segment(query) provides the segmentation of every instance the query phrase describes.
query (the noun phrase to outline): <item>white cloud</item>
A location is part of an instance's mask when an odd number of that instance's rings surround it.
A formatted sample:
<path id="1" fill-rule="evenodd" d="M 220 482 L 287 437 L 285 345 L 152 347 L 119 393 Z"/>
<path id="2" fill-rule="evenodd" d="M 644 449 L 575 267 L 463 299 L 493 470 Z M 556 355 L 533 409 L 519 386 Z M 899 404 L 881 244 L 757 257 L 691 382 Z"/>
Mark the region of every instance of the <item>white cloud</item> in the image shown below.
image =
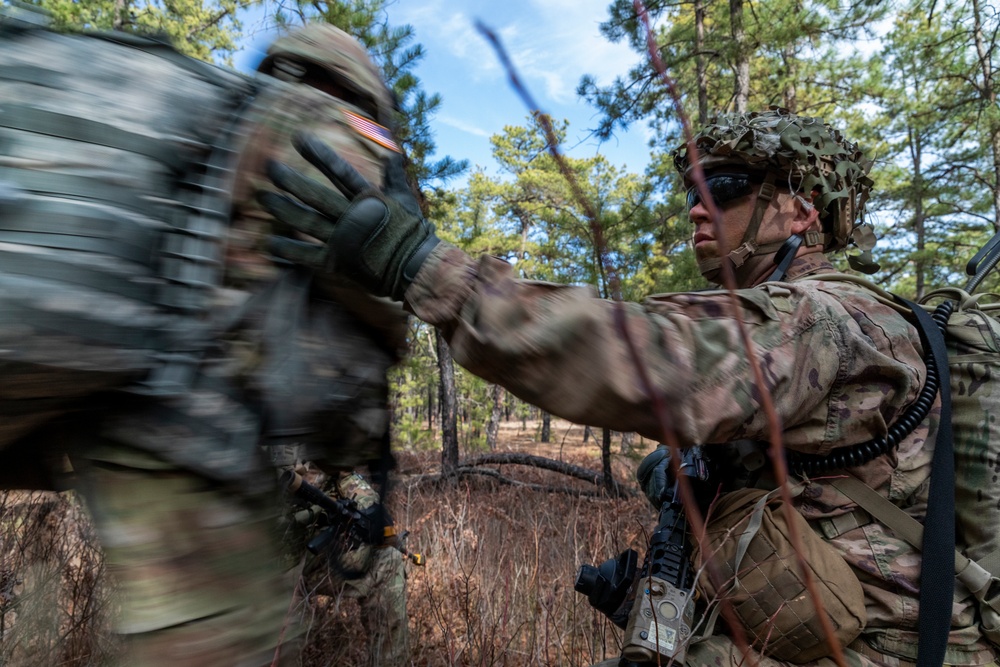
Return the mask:
<path id="1" fill-rule="evenodd" d="M 400 2 L 400 19 L 417 27 L 419 41 L 432 42 L 436 48 L 447 48 L 453 58 L 462 61 L 464 75 L 473 80 L 501 82 L 507 78 L 490 44 L 474 25 L 477 19 L 496 32 L 521 78 L 535 96 L 562 104 L 575 102 L 575 88 L 583 74 L 593 74 L 600 83 L 609 83 L 617 75 L 624 74 L 640 57 L 623 44 L 611 44 L 599 32 L 599 23 L 606 18 L 607 0 L 508 0 L 475 5 L 457 0 L 427 0 L 418 7 L 414 1 Z"/>
<path id="2" fill-rule="evenodd" d="M 393 14 L 394 22 L 412 24 L 416 31 L 416 40 L 426 46 L 431 45 L 439 53 L 446 52 L 450 57 L 463 61 L 465 74 L 475 80 L 495 78 L 502 73 L 494 57 L 484 57 L 489 51 L 486 41 L 476 28 L 475 18 L 460 10 L 463 5 L 460 0 L 427 0 L 419 3 L 401 2 L 398 14 Z"/>
<path id="3" fill-rule="evenodd" d="M 445 115 L 440 115 L 435 117 L 436 122 L 446 125 L 475 136 L 484 137 L 490 137 L 492 133 L 480 127 L 451 116 Z"/>
<path id="4" fill-rule="evenodd" d="M 550 61 L 550 69 L 567 75 L 572 79 L 572 89 L 583 74 L 593 74 L 600 83 L 609 83 L 615 76 L 624 74 L 641 57 L 623 43 L 613 44 L 600 34 L 599 24 L 607 19 L 607 0 L 528 0 L 541 18 L 539 22 L 547 34 L 540 35 L 539 43 L 545 45 Z"/>

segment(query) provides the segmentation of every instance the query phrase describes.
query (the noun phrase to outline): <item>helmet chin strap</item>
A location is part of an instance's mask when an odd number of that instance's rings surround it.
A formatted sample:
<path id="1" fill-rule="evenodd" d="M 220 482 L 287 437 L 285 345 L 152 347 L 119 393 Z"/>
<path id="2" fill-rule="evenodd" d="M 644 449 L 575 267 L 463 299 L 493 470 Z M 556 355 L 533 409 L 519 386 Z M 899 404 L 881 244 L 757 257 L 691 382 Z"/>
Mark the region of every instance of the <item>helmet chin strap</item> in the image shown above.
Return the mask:
<path id="1" fill-rule="evenodd" d="M 786 239 L 776 253 L 773 260 L 776 267 L 773 273 L 764 282 L 771 282 L 783 280 L 791 263 L 795 258 L 800 247 L 804 245 L 807 247 L 826 243 L 826 235 L 814 230 L 810 230 L 800 234 L 794 234 Z"/>
<path id="2" fill-rule="evenodd" d="M 720 285 L 721 270 L 724 261 L 728 261 L 735 271 L 741 267 L 747 260 L 756 255 L 774 252 L 780 248 L 781 242 L 768 244 L 761 246 L 757 244 L 756 238 L 764 213 L 774 196 L 775 190 L 774 182 L 775 176 L 773 172 L 768 172 L 759 190 L 754 210 L 740 246 L 733 250 L 724 258 L 714 258 L 698 261 L 699 272 L 710 281 Z"/>
<path id="3" fill-rule="evenodd" d="M 802 235 L 795 234 L 782 241 L 778 241 L 761 245 L 757 241 L 757 237 L 764 213 L 774 196 L 775 190 L 774 182 L 775 176 L 773 172 L 768 172 L 758 194 L 754 210 L 740 246 L 732 251 L 724 258 L 714 258 L 698 261 L 699 272 L 708 280 L 720 285 L 723 261 L 729 261 L 735 272 L 748 261 L 751 257 L 775 253 L 774 263 L 778 266 L 766 281 L 779 281 L 783 279 L 787 270 L 803 243 L 807 246 L 825 243 L 825 235 L 815 231 L 809 231 Z"/>

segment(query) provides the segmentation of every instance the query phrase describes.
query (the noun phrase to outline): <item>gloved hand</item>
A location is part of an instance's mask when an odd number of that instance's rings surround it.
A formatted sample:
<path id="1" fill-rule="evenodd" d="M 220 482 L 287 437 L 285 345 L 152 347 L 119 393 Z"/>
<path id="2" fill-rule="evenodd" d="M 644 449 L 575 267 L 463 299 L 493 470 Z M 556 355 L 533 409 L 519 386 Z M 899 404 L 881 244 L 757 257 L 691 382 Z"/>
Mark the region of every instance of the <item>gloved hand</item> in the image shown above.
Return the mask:
<path id="1" fill-rule="evenodd" d="M 661 444 L 643 459 L 636 471 L 636 478 L 643 492 L 654 507 L 658 512 L 670 489 L 669 473 L 670 459 L 670 449 L 665 445 Z"/>
<path id="2" fill-rule="evenodd" d="M 405 178 L 401 155 L 395 154 L 387 166 L 384 190 L 380 191 L 371 185 L 332 149 L 312 134 L 299 134 L 292 140 L 297 151 L 324 174 L 333 186 L 320 183 L 283 164 L 272 162 L 268 164 L 268 176 L 276 186 L 294 197 L 271 192 L 259 193 L 258 200 L 277 220 L 320 240 L 322 245 L 279 237 L 272 240 L 271 249 L 274 254 L 294 263 L 345 276 L 364 286 L 374 294 L 400 300 L 427 257 L 439 241 L 432 226 L 421 217 L 416 199 Z"/>

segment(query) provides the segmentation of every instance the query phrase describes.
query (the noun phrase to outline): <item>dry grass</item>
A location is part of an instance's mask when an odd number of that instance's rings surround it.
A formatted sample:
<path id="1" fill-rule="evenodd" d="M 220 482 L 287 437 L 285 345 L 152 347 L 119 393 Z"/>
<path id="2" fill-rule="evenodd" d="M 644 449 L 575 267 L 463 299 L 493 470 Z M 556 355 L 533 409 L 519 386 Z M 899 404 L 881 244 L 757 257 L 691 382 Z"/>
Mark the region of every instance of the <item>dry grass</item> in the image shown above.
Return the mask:
<path id="1" fill-rule="evenodd" d="M 104 664 L 116 650 L 113 636 L 108 631 L 112 597 L 103 574 L 103 561 L 91 524 L 71 495 L 45 492 L 0 492 L 0 664 L 21 667 L 49 666 L 82 667 Z"/>
<path id="2" fill-rule="evenodd" d="M 597 564 L 628 547 L 641 549 L 642 534 L 655 520 L 644 499 L 579 498 L 571 495 L 520 490 L 481 477 L 441 483 L 428 476 L 440 462 L 438 452 L 402 452 L 390 505 L 398 525 L 410 531 L 409 547 L 428 556 L 426 568 L 408 566 L 408 600 L 413 664 L 432 666 L 587 665 L 618 654 L 618 632 L 572 588 L 579 564 Z M 102 583 L 102 567 L 89 524 L 74 505 L 61 495 L 12 493 L 0 496 L 0 640 L 0 665 L 98 665 L 114 648 L 106 631 L 109 594 Z M 355 602 L 316 597 L 309 600 L 307 611 L 312 621 L 302 662 L 309 667 L 365 664 L 366 643 Z M 581 428 L 554 421 L 550 445 L 535 444 L 535 423 L 511 422 L 503 425 L 499 449 L 544 455 L 598 470 L 601 462 L 595 440 L 583 445 Z M 587 485 L 544 471 L 507 465 L 503 475 L 524 481 L 561 486 Z M 631 480 L 635 462 L 626 456 L 615 456 L 615 473 L 619 480 Z M 643 454 L 653 444 L 636 442 L 636 449 Z"/>

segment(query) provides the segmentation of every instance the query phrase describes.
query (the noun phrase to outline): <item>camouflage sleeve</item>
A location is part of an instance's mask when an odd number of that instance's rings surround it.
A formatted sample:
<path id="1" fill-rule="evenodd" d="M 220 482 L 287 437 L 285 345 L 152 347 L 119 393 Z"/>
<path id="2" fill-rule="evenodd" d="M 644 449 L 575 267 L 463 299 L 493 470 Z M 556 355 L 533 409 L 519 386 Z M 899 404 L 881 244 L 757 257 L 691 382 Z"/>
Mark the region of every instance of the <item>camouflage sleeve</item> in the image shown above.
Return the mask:
<path id="1" fill-rule="evenodd" d="M 351 472 L 340 472 L 336 483 L 338 495 L 342 498 L 356 501 L 359 507 L 363 509 L 367 508 L 379 502 L 380 499 L 378 494 L 375 490 L 361 475 Z"/>
<path id="2" fill-rule="evenodd" d="M 728 292 L 685 293 L 652 298 L 641 304 L 597 299 L 591 289 L 515 279 L 511 265 L 490 256 L 477 261 L 444 242 L 431 255 L 407 293 L 406 299 L 416 316 L 443 329 L 457 361 L 474 373 L 504 386 L 523 399 L 566 419 L 661 438 L 662 431 L 621 329 L 625 329 L 648 376 L 665 400 L 671 424 L 683 444 L 724 442 L 742 438 L 766 440 L 768 428 Z M 860 442 L 882 432 L 919 391 L 924 373 L 916 334 L 900 315 L 866 295 L 861 289 L 826 283 L 779 284 L 738 291 L 739 310 L 785 430 L 785 446 L 823 455 L 836 446 Z"/>

